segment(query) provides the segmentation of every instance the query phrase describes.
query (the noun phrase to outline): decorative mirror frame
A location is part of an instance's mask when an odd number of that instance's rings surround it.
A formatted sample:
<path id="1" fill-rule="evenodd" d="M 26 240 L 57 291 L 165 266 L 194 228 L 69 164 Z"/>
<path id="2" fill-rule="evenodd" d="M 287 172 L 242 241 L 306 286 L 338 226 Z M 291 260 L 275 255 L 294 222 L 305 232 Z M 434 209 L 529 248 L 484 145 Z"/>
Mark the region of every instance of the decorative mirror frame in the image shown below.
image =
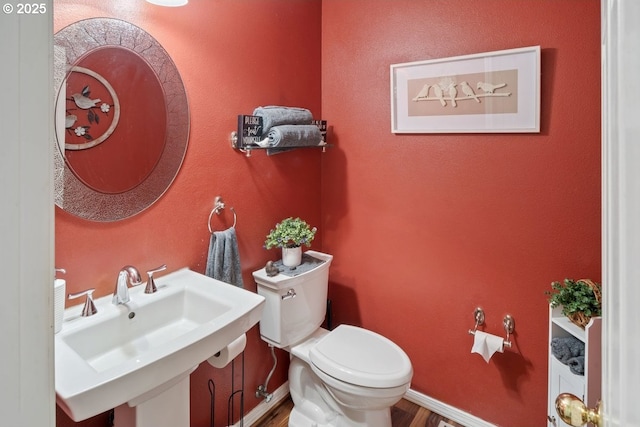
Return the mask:
<path id="1" fill-rule="evenodd" d="M 178 70 L 168 54 L 154 38 L 139 27 L 125 21 L 109 18 L 91 18 L 74 23 L 58 31 L 54 36 L 54 44 L 63 48 L 66 53 L 65 68 L 69 69 L 81 58 L 94 50 L 109 46 L 127 49 L 144 59 L 156 75 L 164 93 L 165 104 L 167 109 L 167 126 L 164 150 L 156 166 L 147 178 L 134 188 L 120 194 L 111 194 L 99 192 L 89 187 L 79 180 L 64 159 L 64 143 L 59 144 L 55 136 L 56 146 L 54 150 L 55 184 L 55 203 L 63 210 L 81 218 L 94 221 L 107 222 L 125 219 L 137 214 L 149 207 L 163 195 L 176 177 L 185 156 L 189 137 L 189 108 L 185 89 Z M 56 84 L 59 92 L 62 85 Z"/>

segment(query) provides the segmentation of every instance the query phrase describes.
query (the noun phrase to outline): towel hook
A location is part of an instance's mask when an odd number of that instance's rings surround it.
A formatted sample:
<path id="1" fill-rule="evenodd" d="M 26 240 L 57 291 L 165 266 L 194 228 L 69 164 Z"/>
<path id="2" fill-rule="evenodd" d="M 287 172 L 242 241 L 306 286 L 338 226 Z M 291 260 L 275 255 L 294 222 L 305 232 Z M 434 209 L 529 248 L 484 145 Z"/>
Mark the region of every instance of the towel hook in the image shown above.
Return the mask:
<path id="1" fill-rule="evenodd" d="M 214 206 L 208 217 L 208 228 L 210 233 L 214 233 L 211 226 L 211 221 L 213 214 L 220 215 L 221 211 L 225 208 L 225 204 L 221 196 L 217 196 L 214 200 Z M 232 228 L 235 228 L 237 223 L 237 215 L 234 208 L 230 206 L 230 210 L 233 212 L 234 220 Z"/>

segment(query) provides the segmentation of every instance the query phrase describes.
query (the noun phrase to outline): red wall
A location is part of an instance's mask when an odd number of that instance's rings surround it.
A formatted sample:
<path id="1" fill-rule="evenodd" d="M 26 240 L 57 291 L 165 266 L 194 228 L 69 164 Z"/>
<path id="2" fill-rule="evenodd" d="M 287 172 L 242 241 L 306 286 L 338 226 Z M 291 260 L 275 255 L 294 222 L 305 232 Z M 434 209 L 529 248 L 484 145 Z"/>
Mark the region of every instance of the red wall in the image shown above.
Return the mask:
<path id="1" fill-rule="evenodd" d="M 365 0 L 324 0 L 322 4 L 322 112 L 333 129 L 335 146 L 322 160 L 322 216 L 323 250 L 334 255 L 330 289 L 336 322 L 357 323 L 388 336 L 408 352 L 415 370 L 412 388 L 499 426 L 546 426 L 548 310 L 544 293 L 551 281 L 567 277 L 600 279 L 600 5 L 598 0 L 539 0 L 526 2 L 510 0 L 404 0 L 372 2 Z M 390 130 L 389 65 L 393 64 L 529 46 L 542 46 L 541 127 L 540 134 L 433 134 L 393 135 Z M 486 310 L 486 331 L 502 335 L 502 318 L 509 312 L 515 319 L 514 347 L 486 363 L 478 354 L 470 354 L 473 338 L 466 332 L 474 326 L 473 311 L 478 304 Z"/>
<path id="2" fill-rule="evenodd" d="M 122 19 L 139 26 L 152 35 L 169 53 L 181 74 L 188 95 L 191 117 L 190 140 L 183 166 L 169 191 L 151 208 L 132 218 L 112 223 L 96 223 L 80 220 L 56 208 L 56 266 L 66 268 L 69 293 L 95 286 L 97 297 L 112 293 L 119 268 L 131 263 L 142 271 L 164 263 L 172 270 L 185 266 L 204 273 L 209 240 L 207 219 L 216 195 L 221 195 L 229 206 L 234 206 L 238 216 L 237 230 L 246 289 L 256 291 L 250 272 L 279 257 L 275 250 L 267 251 L 262 248 L 265 236 L 277 220 L 297 214 L 315 225 L 320 225 L 320 151 L 303 150 L 269 157 L 262 151 L 248 158 L 230 148 L 229 135 L 236 125 L 237 114 L 250 114 L 256 106 L 277 104 L 307 107 L 320 118 L 320 1 L 291 2 L 287 0 L 236 0 L 192 1 L 184 8 L 161 8 L 142 1 L 56 0 L 54 12 L 55 31 L 79 20 L 92 17 L 108 17 Z M 191 376 L 192 426 L 209 426 L 210 397 L 207 382 L 210 377 L 216 382 L 216 425 L 227 425 L 227 399 L 230 392 L 231 369 L 216 370 L 204 364 Z M 260 402 L 252 393 L 265 379 L 273 363 L 269 351 L 255 328 L 249 332 L 246 354 L 246 408 L 250 409 Z M 279 369 L 269 384 L 270 391 L 286 380 L 287 354 L 279 353 Z M 212 219 L 213 229 L 223 229 L 232 224 L 233 215 L 227 210 L 222 217 Z M 59 409 L 57 426 L 76 425 Z M 105 426 L 104 415 L 79 424 Z M 319 236 L 313 247 L 322 248 Z"/>

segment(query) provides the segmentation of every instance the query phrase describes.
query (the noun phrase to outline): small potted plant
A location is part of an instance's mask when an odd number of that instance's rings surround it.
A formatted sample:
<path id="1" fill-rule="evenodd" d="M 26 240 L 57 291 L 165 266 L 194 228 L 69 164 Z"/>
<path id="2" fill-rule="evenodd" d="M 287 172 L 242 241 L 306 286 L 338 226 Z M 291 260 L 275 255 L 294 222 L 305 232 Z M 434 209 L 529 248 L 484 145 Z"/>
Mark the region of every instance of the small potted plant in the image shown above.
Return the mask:
<path id="1" fill-rule="evenodd" d="M 552 308 L 562 306 L 562 313 L 574 323 L 584 329 L 592 317 L 597 316 L 601 316 L 601 285 L 588 279 L 580 279 L 575 281 L 566 277 L 562 283 L 557 281 L 551 283 L 552 290 L 544 291 Z"/>
<path id="2" fill-rule="evenodd" d="M 284 265 L 290 267 L 300 266 L 302 254 L 302 245 L 310 247 L 315 235 L 317 228 L 311 226 L 305 221 L 298 217 L 297 218 L 289 217 L 276 224 L 275 228 L 270 231 L 266 238 L 264 246 L 267 250 L 275 247 L 282 248 L 282 260 Z"/>

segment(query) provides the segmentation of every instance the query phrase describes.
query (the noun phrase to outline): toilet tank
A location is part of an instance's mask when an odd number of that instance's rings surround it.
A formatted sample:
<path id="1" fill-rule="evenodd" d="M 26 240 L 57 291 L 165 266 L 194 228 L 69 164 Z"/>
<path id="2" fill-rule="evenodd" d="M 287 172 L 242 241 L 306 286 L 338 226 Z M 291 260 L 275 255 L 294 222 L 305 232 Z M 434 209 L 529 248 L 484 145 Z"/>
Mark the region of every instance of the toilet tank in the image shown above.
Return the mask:
<path id="1" fill-rule="evenodd" d="M 287 347 L 297 343 L 309 336 L 320 327 L 324 320 L 326 312 L 329 267 L 334 256 L 314 251 L 306 251 L 303 257 L 303 263 L 306 257 L 312 257 L 311 261 L 316 265 L 311 269 L 296 275 L 295 270 L 282 272 L 272 277 L 266 276 L 265 267 L 252 273 L 256 282 L 258 294 L 263 296 L 266 300 L 262 316 L 259 325 L 262 339 L 279 348 Z"/>

